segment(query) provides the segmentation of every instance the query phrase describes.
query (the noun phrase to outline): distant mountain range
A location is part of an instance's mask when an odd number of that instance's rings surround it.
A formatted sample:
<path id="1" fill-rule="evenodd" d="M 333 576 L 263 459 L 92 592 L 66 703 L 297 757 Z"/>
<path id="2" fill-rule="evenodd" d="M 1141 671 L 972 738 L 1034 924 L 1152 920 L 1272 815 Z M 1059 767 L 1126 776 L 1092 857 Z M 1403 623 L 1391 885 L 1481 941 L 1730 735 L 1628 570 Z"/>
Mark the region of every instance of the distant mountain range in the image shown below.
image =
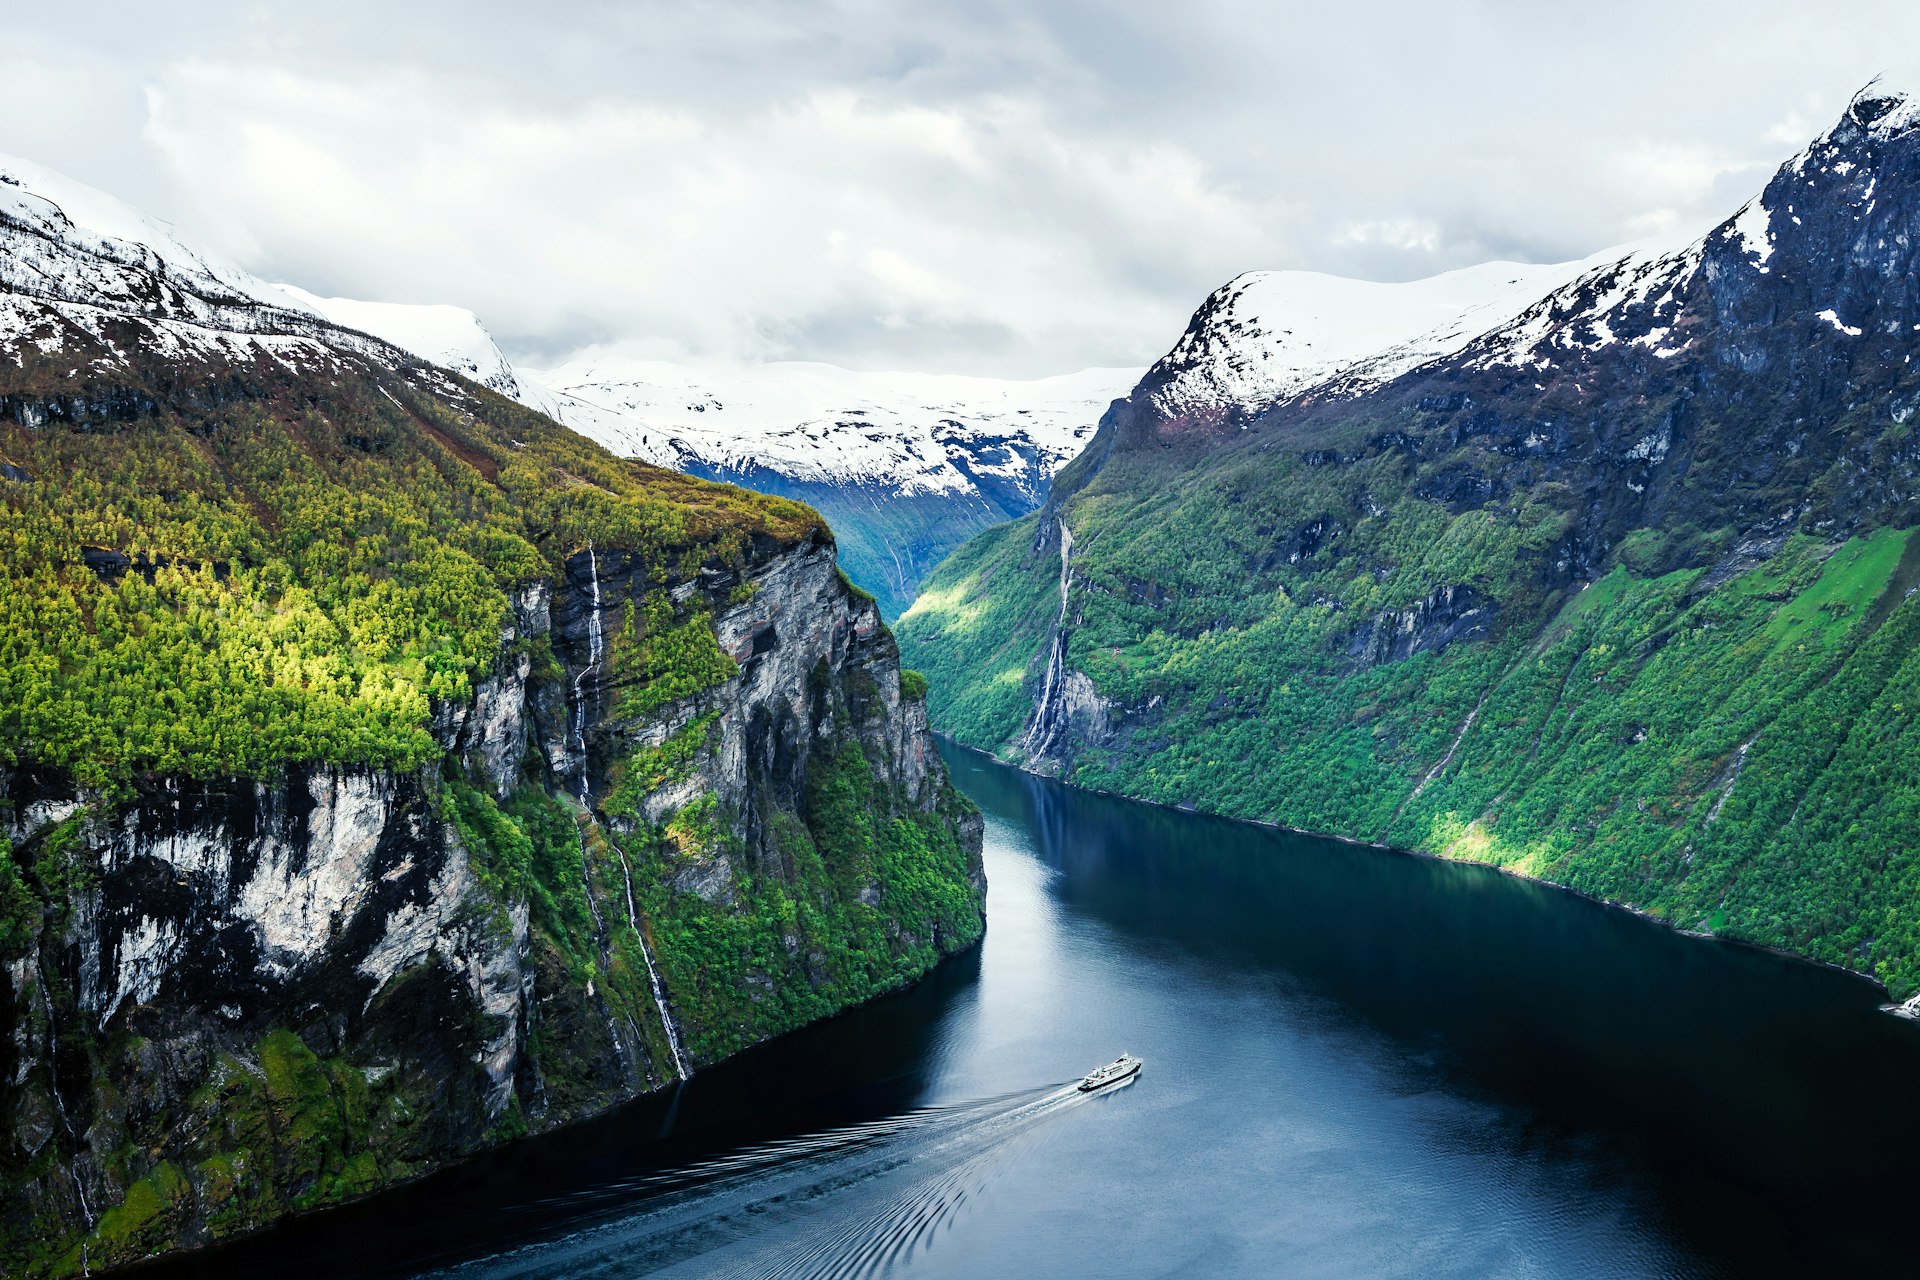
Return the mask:
<path id="1" fill-rule="evenodd" d="M 664 362 L 582 362 L 522 375 L 520 397 L 619 454 L 807 502 L 825 515 L 838 536 L 842 561 L 855 581 L 876 595 L 886 616 L 894 617 L 911 602 L 921 577 L 956 545 L 985 527 L 1032 511 L 1045 499 L 1053 474 L 1081 450 L 1107 405 L 1137 380 L 1138 371 L 1106 369 L 1026 381 L 926 374 L 858 372 L 816 363 L 775 363 L 727 371 L 698 371 Z"/>
<path id="2" fill-rule="evenodd" d="M 29 161 L 6 160 L 13 204 L 26 218 L 70 216 L 76 228 L 137 249 L 206 297 L 175 319 L 197 316 L 230 325 L 240 312 L 257 311 L 268 328 L 359 331 L 541 411 L 623 456 L 808 502 L 827 517 L 839 540 L 842 565 L 892 619 L 911 602 L 921 576 L 969 535 L 1039 506 L 1056 471 L 1079 452 L 1109 402 L 1137 381 L 1139 370 L 1099 369 L 1035 380 L 855 371 L 824 364 L 788 362 L 709 371 L 656 361 L 586 361 L 543 370 L 516 370 L 474 312 L 456 306 L 370 302 L 318 296 L 292 284 L 271 284 L 178 239 L 169 226 Z M 97 307 L 103 288 L 125 297 L 135 284 L 106 279 L 97 266 L 68 284 L 79 308 Z M 22 278 L 39 270 L 28 252 L 0 266 Z M 49 263 L 49 272 L 77 270 L 69 263 Z"/>
<path id="3" fill-rule="evenodd" d="M 1243 276 L 1216 292 L 1056 481 L 1042 510 L 966 543 L 931 577 L 899 626 L 906 660 L 929 675 L 935 725 L 965 742 L 1100 789 L 1489 862 L 1642 908 L 1687 928 L 1784 947 L 1875 975 L 1901 996 L 1920 989 L 1920 521 L 1920 99 L 1876 84 L 1727 220 L 1687 244 L 1626 249 L 1558 267 L 1485 266 L 1407 285 L 1371 285 L 1288 272 Z"/>
<path id="4" fill-rule="evenodd" d="M 923 574 L 973 532 L 1033 510 L 1044 500 L 1053 474 L 1080 451 L 1107 405 L 1137 381 L 1139 370 L 1099 369 L 1028 381 L 932 374 L 861 372 L 819 363 L 784 362 L 709 371 L 659 361 L 591 360 L 545 370 L 515 369 L 474 314 L 459 307 L 374 303 L 316 296 L 284 283 L 276 291 L 338 324 L 372 334 L 544 412 L 622 456 L 807 502 L 826 516 L 839 542 L 842 565 L 892 619 L 910 603 Z"/>

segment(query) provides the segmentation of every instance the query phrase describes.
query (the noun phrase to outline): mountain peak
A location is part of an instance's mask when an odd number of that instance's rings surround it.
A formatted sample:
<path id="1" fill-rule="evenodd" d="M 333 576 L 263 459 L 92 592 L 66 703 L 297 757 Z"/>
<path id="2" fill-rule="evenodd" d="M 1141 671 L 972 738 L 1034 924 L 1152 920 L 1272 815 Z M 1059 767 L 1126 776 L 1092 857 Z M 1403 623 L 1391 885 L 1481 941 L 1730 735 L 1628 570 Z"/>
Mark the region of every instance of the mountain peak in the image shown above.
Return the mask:
<path id="1" fill-rule="evenodd" d="M 1862 128 L 1883 136 L 1889 136 L 1909 129 L 1920 122 L 1920 75 L 1882 73 L 1862 87 L 1850 101 L 1843 118 Z"/>
<path id="2" fill-rule="evenodd" d="M 170 278 L 190 292 L 218 301 L 260 304 L 295 312 L 308 310 L 279 289 L 252 275 L 219 253 L 183 240 L 168 223 L 142 212 L 97 189 L 31 161 L 0 154 L 0 235 L 10 234 L 9 252 L 0 258 L 0 287 L 30 296 L 99 304 L 117 296 L 99 292 L 116 265 L 122 273 L 140 273 Z M 27 238 L 68 249 L 73 256 L 91 257 L 100 264 L 95 270 L 55 269 L 48 252 L 28 252 Z"/>

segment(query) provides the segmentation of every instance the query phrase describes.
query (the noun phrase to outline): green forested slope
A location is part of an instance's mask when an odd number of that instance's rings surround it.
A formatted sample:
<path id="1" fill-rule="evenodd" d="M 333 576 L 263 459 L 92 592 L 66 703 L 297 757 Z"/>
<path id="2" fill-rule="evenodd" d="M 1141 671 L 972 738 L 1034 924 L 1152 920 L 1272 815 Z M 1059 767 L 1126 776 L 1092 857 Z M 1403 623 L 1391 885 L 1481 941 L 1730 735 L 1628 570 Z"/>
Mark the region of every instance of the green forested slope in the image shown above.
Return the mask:
<path id="1" fill-rule="evenodd" d="M 436 751 L 428 726 L 431 699 L 459 701 L 496 661 L 511 588 L 547 573 L 590 541 L 637 551 L 662 574 L 676 561 L 741 555 L 755 533 L 796 541 L 821 524 L 810 508 L 620 460 L 546 419 L 501 398 L 476 392 L 468 413 L 372 364 L 323 383 L 261 361 L 218 409 L 202 412 L 175 405 L 113 423 L 24 425 L 21 413 L 0 418 L 0 455 L 22 479 L 0 481 L 0 753 L 99 783 L 135 770 L 202 777 L 254 772 L 288 760 L 415 765 Z M 26 353 L 6 388 L 21 403 L 62 390 L 68 358 Z"/>
<path id="2" fill-rule="evenodd" d="M 1317 574 L 1295 588 L 1235 592 L 1225 580 L 1157 610 L 1129 589 L 1144 566 L 1122 559 L 1129 532 L 1093 500 L 1074 509 L 1078 571 L 1067 665 L 1089 675 L 1106 701 L 1110 737 L 1080 746 L 1067 775 L 1082 785 L 1494 863 L 1650 910 L 1684 926 L 1728 934 L 1871 970 L 1902 994 L 1920 986 L 1919 780 L 1905 764 L 1920 759 L 1920 602 L 1904 598 L 1920 575 L 1908 530 L 1882 530 L 1835 545 L 1792 538 L 1771 561 L 1707 589 L 1702 568 L 1646 575 L 1619 564 L 1590 586 L 1545 603 L 1546 624 L 1357 671 L 1334 644 L 1356 610 L 1313 601 L 1353 586 L 1367 601 L 1405 601 L 1390 585 Z M 901 627 L 906 658 L 928 672 L 936 724 L 973 746 L 1016 753 L 1032 701 L 1034 647 L 1058 606 L 1056 557 L 1030 555 L 1035 518 L 982 537 L 943 566 Z M 1428 531 L 1422 572 L 1511 588 L 1515 554 L 1541 535 L 1522 520 L 1446 519 L 1400 518 Z M 1430 568 L 1478 551 L 1468 573 Z"/>
<path id="3" fill-rule="evenodd" d="M 1596 269 L 1465 348 L 1392 378 L 1253 404 L 1204 397 L 1207 385 L 1241 386 L 1243 367 L 1198 380 L 1190 363 L 1250 338 L 1207 334 L 1209 307 L 1059 479 L 1043 511 L 972 540 L 936 570 L 899 626 L 905 661 L 927 673 L 936 728 L 1072 781 L 1151 799 L 1494 863 L 1654 912 L 1681 926 L 1762 942 L 1875 974 L 1900 996 L 1920 990 L 1920 546 L 1920 382 L 1912 359 L 1920 329 L 1920 104 L 1869 89 L 1742 214 L 1687 248 Z M 1062 611 L 1063 527 L 1073 550 Z"/>
<path id="4" fill-rule="evenodd" d="M 323 349 L 185 361 L 131 342 L 121 351 L 0 349 L 0 956 L 0 1022 L 11 1028 L 0 1100 L 0 1272 L 73 1275 L 235 1235 L 418 1176 L 478 1148 L 582 1118 L 764 1040 L 910 982 L 983 931 L 976 820 L 929 755 L 919 701 L 893 695 L 898 655 L 870 605 L 835 575 L 830 536 L 812 508 L 618 459 L 537 413 L 412 362 Z M 720 646 L 721 614 L 762 605 L 781 627 L 742 661 Z M 783 660 L 798 671 L 776 697 L 761 686 Z M 734 746 L 753 729 L 765 757 Z"/>

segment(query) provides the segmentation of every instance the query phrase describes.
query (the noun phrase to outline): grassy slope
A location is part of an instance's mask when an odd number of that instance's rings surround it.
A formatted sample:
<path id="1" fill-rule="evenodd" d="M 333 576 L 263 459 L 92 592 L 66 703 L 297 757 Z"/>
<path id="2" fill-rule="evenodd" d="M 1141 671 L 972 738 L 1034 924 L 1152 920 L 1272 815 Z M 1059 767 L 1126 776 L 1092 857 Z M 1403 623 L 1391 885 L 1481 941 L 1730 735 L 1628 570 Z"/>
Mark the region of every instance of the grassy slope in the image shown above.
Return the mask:
<path id="1" fill-rule="evenodd" d="M 1705 570 L 1668 565 L 1709 562 L 1734 541 L 1726 529 L 1640 530 L 1620 542 L 1610 571 L 1580 593 L 1543 588 L 1540 560 L 1568 525 L 1553 485 L 1536 485 L 1507 504 L 1457 513 L 1418 497 L 1390 457 L 1316 469 L 1298 457 L 1242 451 L 1186 471 L 1153 458 L 1113 464 L 1068 504 L 1076 573 L 1069 659 L 1114 706 L 1115 745 L 1078 751 L 1071 780 L 1127 794 L 1487 861 L 1642 907 L 1684 925 L 1779 946 L 1875 973 L 1900 995 L 1920 988 L 1920 866 L 1913 847 L 1920 789 L 1903 763 L 1919 759 L 1920 601 L 1904 599 L 1920 570 L 1907 531 L 1882 529 L 1838 546 L 1796 534 L 1769 563 L 1705 590 Z M 937 570 L 899 627 L 905 660 L 930 676 L 935 724 L 968 744 L 1014 754 L 1058 601 L 1056 554 L 1033 555 L 1037 516 L 978 537 Z M 1499 604 L 1494 636 L 1360 671 L 1343 654 L 1343 639 L 1379 611 L 1411 608 L 1437 584 L 1466 584 Z M 1331 532 L 1317 548 L 1295 536 L 1323 516 Z"/>

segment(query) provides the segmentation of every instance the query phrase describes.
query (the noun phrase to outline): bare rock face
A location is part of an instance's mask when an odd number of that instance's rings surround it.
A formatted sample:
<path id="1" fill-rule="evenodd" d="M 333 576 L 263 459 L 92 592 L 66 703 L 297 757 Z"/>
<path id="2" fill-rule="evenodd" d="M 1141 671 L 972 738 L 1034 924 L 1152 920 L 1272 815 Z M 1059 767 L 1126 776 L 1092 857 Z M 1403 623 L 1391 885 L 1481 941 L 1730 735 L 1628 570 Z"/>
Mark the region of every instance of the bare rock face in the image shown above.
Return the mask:
<path id="1" fill-rule="evenodd" d="M 902 697 L 897 650 L 876 609 L 838 573 L 832 544 L 818 537 L 661 582 L 628 553 L 587 551 L 569 559 L 564 580 L 529 584 L 517 594 L 497 665 L 464 705 L 437 707 L 432 727 L 445 757 L 413 772 L 297 765 L 264 780 L 143 780 L 129 796 L 86 794 L 43 772 L 0 770 L 0 819 L 13 846 L 68 888 L 0 984 L 0 1131 L 32 1178 L 10 1181 L 0 1223 L 0 1263 L 9 1274 L 63 1274 L 205 1242 L 420 1174 L 477 1147 L 594 1113 L 793 1025 L 911 980 L 983 929 L 978 818 L 950 787 L 920 701 Z M 835 975 L 831 937 L 789 932 L 770 950 L 791 962 L 695 982 L 714 968 L 681 925 L 698 917 L 779 932 L 764 912 L 768 884 L 793 884 L 821 903 L 827 932 L 865 928 L 897 961 L 887 981 L 863 987 Z M 948 850 L 945 898 L 929 904 L 892 873 L 886 840 L 908 827 L 912 850 Z M 657 650 L 668 631 L 710 647 L 701 679 L 678 684 Z M 843 902 L 822 877 L 855 885 Z"/>

